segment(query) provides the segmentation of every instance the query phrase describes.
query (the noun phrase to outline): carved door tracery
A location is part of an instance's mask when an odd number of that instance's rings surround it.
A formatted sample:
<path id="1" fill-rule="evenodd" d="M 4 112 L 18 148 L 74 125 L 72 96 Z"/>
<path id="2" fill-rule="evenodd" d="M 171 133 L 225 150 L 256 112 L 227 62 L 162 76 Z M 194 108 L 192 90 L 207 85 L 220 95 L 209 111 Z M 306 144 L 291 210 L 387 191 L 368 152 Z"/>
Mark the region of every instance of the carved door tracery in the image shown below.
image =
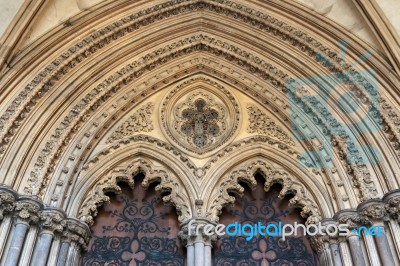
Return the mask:
<path id="1" fill-rule="evenodd" d="M 133 191 L 126 185 L 122 184 L 122 194 L 111 196 L 110 204 L 102 207 L 99 212 L 92 227 L 93 236 L 90 242 L 88 251 L 82 259 L 81 264 L 83 266 L 123 265 L 130 266 L 184 266 L 184 248 L 178 238 L 179 225 L 175 209 L 171 206 L 165 206 L 162 201 L 159 194 L 154 191 L 154 186 L 145 191 L 140 185 L 136 185 Z M 140 184 L 137 180 L 135 184 Z"/>

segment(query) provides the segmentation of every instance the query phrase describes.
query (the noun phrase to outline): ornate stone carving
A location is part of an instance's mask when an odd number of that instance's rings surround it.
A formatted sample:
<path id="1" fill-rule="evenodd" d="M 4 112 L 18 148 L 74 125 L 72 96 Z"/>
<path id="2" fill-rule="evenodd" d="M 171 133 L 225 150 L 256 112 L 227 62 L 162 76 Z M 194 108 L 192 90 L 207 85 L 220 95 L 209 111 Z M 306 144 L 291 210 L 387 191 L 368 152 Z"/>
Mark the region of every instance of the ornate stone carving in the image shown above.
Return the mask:
<path id="1" fill-rule="evenodd" d="M 57 80 L 59 76 L 69 72 L 71 68 L 78 64 L 88 56 L 102 49 L 115 39 L 117 39 L 133 31 L 138 27 L 169 16 L 183 12 L 204 9 L 219 13 L 222 12 L 224 16 L 233 17 L 238 20 L 258 27 L 264 31 L 268 32 L 292 45 L 301 51 L 312 55 L 316 50 L 329 55 L 332 59 L 338 63 L 339 58 L 337 54 L 308 35 L 279 20 L 272 17 L 256 11 L 246 6 L 229 1 L 214 1 L 209 3 L 197 2 L 191 2 L 171 1 L 137 14 L 132 15 L 114 23 L 86 38 L 64 53 L 51 64 L 32 81 L 33 87 L 28 87 L 26 91 L 30 93 L 37 85 L 48 81 L 48 84 L 36 92 L 39 98 L 53 86 L 53 81 Z M 17 126 L 11 129 L 14 125 L 18 125 L 21 120 L 25 117 L 23 108 L 20 103 L 25 101 L 26 95 L 22 94 L 13 103 L 8 109 L 3 119 L 8 123 L 8 118 L 13 114 L 16 121 L 10 121 L 10 125 L 4 142 L 8 144 L 9 140 L 8 135 L 13 135 Z M 32 178 L 40 182 L 42 181 L 36 174 Z M 54 74 L 55 80 L 50 79 L 51 74 Z M 37 99 L 34 99 L 33 104 L 34 106 Z M 36 195 L 36 187 L 33 190 Z M 145 19 L 142 18 L 146 15 Z M 14 115 L 15 112 L 19 113 Z"/>
<path id="2" fill-rule="evenodd" d="M 164 202 L 173 204 L 175 207 L 179 216 L 179 221 L 183 221 L 191 217 L 191 211 L 189 205 L 188 206 L 189 201 L 180 188 L 180 184 L 164 170 L 155 168 L 148 162 L 142 159 L 138 159 L 133 162 L 125 166 L 121 166 L 110 173 L 99 182 L 96 183 L 94 188 L 89 193 L 80 208 L 79 215 L 79 219 L 89 225 L 93 225 L 94 218 L 97 214 L 97 208 L 110 200 L 108 196 L 105 195 L 106 192 L 111 191 L 118 194 L 122 189 L 116 183 L 120 181 L 124 181 L 128 183 L 130 187 L 134 187 L 134 176 L 139 172 L 143 173 L 145 177 L 141 185 L 146 189 L 152 182 L 159 182 L 160 184 L 156 186 L 156 191 L 165 192 L 170 193 L 162 198 Z"/>
<path id="3" fill-rule="evenodd" d="M 208 235 L 204 233 L 204 226 L 205 226 L 209 224 L 216 226 L 216 224 L 206 219 L 198 218 L 194 219 L 192 219 L 187 221 L 181 225 L 181 229 L 178 235 L 184 243 L 185 245 L 190 244 L 194 245 L 192 244 L 197 240 L 202 241 L 208 244 L 212 245 L 218 240 L 218 236 L 216 234 Z M 189 230 L 188 225 L 191 220 L 192 222 L 192 226 L 190 229 L 190 233 Z M 199 234 L 196 233 L 198 232 Z"/>
<path id="4" fill-rule="evenodd" d="M 153 144 L 170 152 L 170 154 L 187 165 L 188 168 L 193 170 L 193 174 L 198 177 L 204 176 L 213 164 L 217 163 L 220 159 L 225 157 L 237 149 L 246 145 L 255 144 L 267 144 L 275 147 L 283 151 L 286 151 L 288 155 L 296 158 L 299 153 L 278 141 L 265 136 L 256 136 L 247 138 L 231 144 L 221 150 L 207 161 L 207 162 L 203 167 L 199 168 L 191 161 L 189 157 L 173 146 L 160 140 L 149 136 L 139 134 L 119 141 L 113 145 L 102 151 L 86 163 L 82 168 L 83 171 L 87 171 L 91 166 L 99 162 L 105 156 L 133 142 L 144 142 Z"/>
<path id="5" fill-rule="evenodd" d="M 40 214 L 42 207 L 42 203 L 35 199 L 30 197 L 22 196 L 21 196 L 16 203 L 15 212 L 16 217 L 21 221 L 31 224 L 36 224 L 39 222 Z"/>
<path id="6" fill-rule="evenodd" d="M 40 216 L 40 225 L 42 229 L 43 230 L 48 232 L 53 233 L 59 234 L 63 232 L 66 225 L 65 214 L 62 212 L 56 209 L 47 209 L 43 210 Z"/>
<path id="7" fill-rule="evenodd" d="M 286 144 L 291 145 L 289 146 L 294 146 L 295 144 L 292 138 L 282 129 L 269 117 L 258 108 L 252 105 L 248 105 L 247 108 L 249 116 L 249 125 L 247 129 L 248 133 L 255 133 L 269 136 L 270 137 L 275 138 Z"/>
<path id="8" fill-rule="evenodd" d="M 249 56 L 250 54 L 237 49 L 232 50 L 239 51 L 238 55 L 247 59 L 243 61 L 227 53 L 222 53 L 216 47 L 223 49 L 227 49 L 232 46 L 227 43 L 217 41 L 207 36 L 200 35 L 177 44 L 168 46 L 168 49 L 162 50 L 161 54 L 168 51 L 176 48 L 184 47 L 187 43 L 194 44 L 190 49 L 185 47 L 177 54 L 183 54 L 197 50 L 210 52 L 218 56 L 222 56 L 231 61 L 233 61 L 245 69 L 253 72 L 266 80 L 276 84 L 283 84 L 289 80 L 285 74 L 269 64 L 257 57 Z M 84 109 L 93 98 L 100 99 L 99 102 L 93 105 L 95 107 L 85 109 L 85 115 L 89 115 L 89 113 L 97 108 L 105 99 L 109 98 L 112 93 L 108 90 L 117 91 L 126 84 L 122 81 L 116 84 L 116 80 L 130 80 L 139 76 L 149 69 L 145 67 L 140 68 L 142 63 L 151 58 L 160 56 L 160 50 L 156 53 L 144 57 L 143 61 L 132 64 L 120 71 L 112 77 L 108 79 L 90 94 L 82 100 L 82 104 L 73 109 L 72 116 L 65 119 L 62 123 L 61 129 L 55 134 L 62 138 L 62 132 L 66 131 L 70 132 L 75 131 L 80 120 L 77 114 Z M 52 155 L 56 154 L 60 154 L 65 147 L 61 146 L 55 153 L 48 149 L 43 149 L 43 154 L 39 156 L 38 164 L 35 164 L 35 169 L 28 180 L 30 185 L 26 187 L 26 193 L 31 194 L 40 194 L 43 187 L 48 181 L 49 166 L 54 165 L 57 158 Z M 373 183 L 366 187 L 363 179 L 367 180 L 367 174 L 359 174 L 360 178 L 356 178 L 358 186 L 362 192 L 361 198 L 372 198 L 376 192 Z M 94 97 L 106 88 L 108 89 L 103 93 L 103 97 Z M 130 77 L 122 78 L 127 73 L 132 73 Z M 56 141 L 53 143 L 69 143 L 66 141 Z M 202 44 L 204 38 L 205 43 L 212 43 L 210 46 Z M 177 56 L 167 55 L 168 58 L 175 58 Z M 165 60 L 157 61 L 158 63 L 168 61 L 166 57 Z M 258 67 L 254 67 L 251 62 L 255 63 Z M 74 127 L 70 127 L 69 124 L 74 124 Z M 46 158 L 51 158 L 49 162 Z M 48 170 L 43 171 L 44 167 Z M 238 59 L 237 62 L 232 59 Z M 138 69 L 136 72 L 132 69 Z M 39 188 L 37 184 L 41 184 Z M 76 121 L 73 123 L 70 121 Z M 350 166 L 352 169 L 354 166 Z M 198 44 L 194 43 L 201 42 Z"/>
<path id="9" fill-rule="evenodd" d="M 355 229 L 359 227 L 359 225 L 363 224 L 363 221 L 356 210 L 342 210 L 344 211 L 340 211 L 334 215 L 334 219 L 340 224 L 347 224 L 349 230 Z"/>
<path id="10" fill-rule="evenodd" d="M 239 107 L 233 95 L 226 89 L 216 82 L 206 77 L 200 75 L 180 84 L 168 94 L 163 102 L 160 115 L 164 131 L 169 138 L 181 146 L 193 156 L 198 156 L 212 151 L 226 143 L 235 132 L 238 127 L 240 119 Z M 218 90 L 211 90 L 207 87 L 213 87 Z"/>
<path id="11" fill-rule="evenodd" d="M 325 235 L 326 236 L 320 235 L 315 235 L 310 237 L 309 238 L 311 247 L 317 254 L 321 254 L 323 252 L 327 249 L 329 249 L 330 248 L 326 245 L 329 245 L 329 236 Z"/>
<path id="12" fill-rule="evenodd" d="M 82 251 L 86 251 L 88 246 L 89 241 L 91 236 L 90 228 L 85 224 L 80 221 L 72 218 L 68 218 L 70 219 L 67 219 L 65 230 L 63 232 L 63 238 L 75 244 L 80 247 Z"/>
<path id="13" fill-rule="evenodd" d="M 387 212 L 391 217 L 399 222 L 400 222 L 400 190 L 396 190 L 388 194 L 384 197 L 385 204 L 385 208 Z"/>
<path id="14" fill-rule="evenodd" d="M 389 217 L 384 204 L 381 200 L 372 200 L 361 203 L 358 208 L 360 217 L 365 224 L 373 224 L 377 222 L 383 223 L 383 221 L 387 221 Z"/>
<path id="15" fill-rule="evenodd" d="M 154 106 L 152 103 L 148 103 L 137 110 L 134 114 L 130 116 L 128 120 L 123 123 L 120 127 L 118 127 L 116 131 L 112 133 L 112 135 L 107 139 L 106 143 L 114 142 L 123 138 L 131 136 L 135 133 L 140 132 L 149 132 L 153 130 L 153 125 L 151 120 L 151 116 Z"/>
<path id="16" fill-rule="evenodd" d="M 294 194 L 294 197 L 289 200 L 289 205 L 295 207 L 299 207 L 302 209 L 301 216 L 307 219 L 306 224 L 318 223 L 322 218 L 318 205 L 313 200 L 310 196 L 306 194 L 306 188 L 301 184 L 293 180 L 293 178 L 285 171 L 280 169 L 276 169 L 271 165 L 269 165 L 259 160 L 255 160 L 243 165 L 237 170 L 235 170 L 230 174 L 220 183 L 218 193 L 211 205 L 207 214 L 207 217 L 214 222 L 218 222 L 221 211 L 224 206 L 235 201 L 235 197 L 229 195 L 229 191 L 241 195 L 245 189 L 239 184 L 239 181 L 243 181 L 247 183 L 252 187 L 256 185 L 256 181 L 254 178 L 255 172 L 259 172 L 265 177 L 264 190 L 267 192 L 274 183 L 280 183 L 283 187 L 278 197 L 282 198 L 289 194 Z"/>
<path id="17" fill-rule="evenodd" d="M 16 205 L 16 192 L 6 187 L 0 187 L 0 221 L 3 220 L 4 216 L 4 215 L 13 213 L 14 210 Z"/>

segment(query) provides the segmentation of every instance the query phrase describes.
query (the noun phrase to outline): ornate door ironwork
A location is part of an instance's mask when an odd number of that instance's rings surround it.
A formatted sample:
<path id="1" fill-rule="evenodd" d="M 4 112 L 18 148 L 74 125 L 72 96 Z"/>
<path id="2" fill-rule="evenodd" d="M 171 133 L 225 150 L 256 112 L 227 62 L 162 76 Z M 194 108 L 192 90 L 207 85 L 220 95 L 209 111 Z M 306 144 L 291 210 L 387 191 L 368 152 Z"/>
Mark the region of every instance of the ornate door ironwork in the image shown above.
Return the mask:
<path id="1" fill-rule="evenodd" d="M 132 266 L 184 266 L 184 250 L 179 239 L 177 239 L 179 228 L 177 216 L 175 210 L 172 206 L 165 206 L 159 196 L 154 191 L 154 189 L 143 190 L 140 185 L 136 185 L 133 191 L 128 187 L 124 185 L 121 194 L 112 196 L 110 204 L 102 208 L 99 213 L 92 228 L 93 236 L 89 245 L 89 250 L 82 259 L 81 265 L 86 266 L 101 266 L 105 265 Z"/>
<path id="2" fill-rule="evenodd" d="M 218 241 L 214 251 L 214 256 L 213 265 L 218 266 L 310 266 L 318 265 L 317 260 L 306 237 L 302 235 L 294 237 L 287 237 L 284 241 L 281 237 L 263 236 L 258 235 L 247 241 L 245 236 L 232 236 L 225 235 Z M 287 198 L 282 200 L 278 198 L 279 192 L 279 187 L 273 186 L 267 194 L 263 189 L 262 177 L 257 176 L 258 184 L 254 190 L 246 189 L 244 196 L 237 199 L 234 205 L 225 208 L 219 222 L 226 225 L 237 221 L 242 224 L 256 224 L 260 222 L 264 225 L 271 223 L 278 224 L 279 222 L 286 223 L 304 223 L 304 219 L 300 215 L 298 210 L 289 207 Z"/>

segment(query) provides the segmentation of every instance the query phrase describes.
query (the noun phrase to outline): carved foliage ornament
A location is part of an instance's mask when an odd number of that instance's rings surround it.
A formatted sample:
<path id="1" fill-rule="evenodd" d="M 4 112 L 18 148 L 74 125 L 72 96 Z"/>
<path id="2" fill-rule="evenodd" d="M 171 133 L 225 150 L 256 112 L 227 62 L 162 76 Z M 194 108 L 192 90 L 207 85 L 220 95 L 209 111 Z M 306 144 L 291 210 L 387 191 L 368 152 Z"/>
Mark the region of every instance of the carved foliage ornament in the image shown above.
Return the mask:
<path id="1" fill-rule="evenodd" d="M 294 146 L 295 144 L 292 138 L 275 123 L 270 117 L 255 106 L 251 105 L 247 107 L 249 118 L 249 125 L 247 129 L 248 133 L 255 133 L 269 136 L 270 137 L 275 138 L 286 144 L 291 145 L 289 146 Z"/>
<path id="2" fill-rule="evenodd" d="M 13 212 L 16 205 L 16 195 L 8 189 L 4 189 L 0 188 L 0 221 L 3 220 L 5 214 L 9 214 Z"/>
<path id="3" fill-rule="evenodd" d="M 132 115 L 131 115 L 127 121 L 126 121 L 120 126 L 117 129 L 107 140 L 106 143 L 114 142 L 123 138 L 131 136 L 135 133 L 140 132 L 149 132 L 153 130 L 153 125 L 151 119 L 151 115 L 155 106 L 151 102 L 143 106 Z"/>
<path id="4" fill-rule="evenodd" d="M 30 198 L 21 197 L 17 202 L 15 207 L 16 215 L 17 218 L 27 223 L 37 224 L 39 222 L 40 218 L 40 214 L 42 206 L 43 205 L 39 202 Z"/>
<path id="5" fill-rule="evenodd" d="M 59 211 L 55 210 L 45 210 L 40 214 L 41 227 L 45 230 L 49 231 L 53 233 L 61 233 L 63 232 L 66 225 L 65 215 Z"/>

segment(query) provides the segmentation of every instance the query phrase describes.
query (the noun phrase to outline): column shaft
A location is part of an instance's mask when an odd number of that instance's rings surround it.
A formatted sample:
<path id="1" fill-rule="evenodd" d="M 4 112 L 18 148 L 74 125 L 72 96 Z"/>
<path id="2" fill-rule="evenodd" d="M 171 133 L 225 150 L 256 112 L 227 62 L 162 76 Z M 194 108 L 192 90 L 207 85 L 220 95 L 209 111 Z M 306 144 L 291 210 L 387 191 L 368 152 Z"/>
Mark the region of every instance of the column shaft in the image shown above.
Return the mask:
<path id="1" fill-rule="evenodd" d="M 318 254 L 319 262 L 321 266 L 333 266 L 333 262 L 331 256 L 330 250 L 329 249 L 325 249 Z"/>
<path id="2" fill-rule="evenodd" d="M 336 243 L 332 243 L 331 245 L 330 243 L 331 252 L 333 263 L 334 266 L 342 266 L 342 261 L 341 254 L 339 249 L 339 245 Z"/>
<path id="3" fill-rule="evenodd" d="M 195 242 L 194 246 L 195 248 L 195 266 L 204 266 L 204 262 L 205 256 L 204 258 L 205 252 L 204 253 L 205 246 L 203 242 Z"/>
<path id="4" fill-rule="evenodd" d="M 193 242 L 192 244 L 188 244 L 187 247 L 187 266 L 195 266 L 195 258 L 194 247 Z"/>
<path id="5" fill-rule="evenodd" d="M 14 232 L 9 250 L 7 255 L 6 260 L 4 265 L 11 266 L 16 266 L 18 263 L 19 259 L 23 246 L 27 232 L 29 228 L 29 225 L 25 223 L 17 223 L 14 229 Z"/>
<path id="6" fill-rule="evenodd" d="M 382 264 L 382 265 L 387 266 L 394 266 L 395 264 L 388 240 L 385 234 L 382 235 L 376 234 L 374 237 Z"/>
<path id="7" fill-rule="evenodd" d="M 32 261 L 32 265 L 39 266 L 46 266 L 51 246 L 53 238 L 53 235 L 48 233 L 42 233 L 40 236 L 35 248 Z"/>
<path id="8" fill-rule="evenodd" d="M 57 261 L 57 266 L 65 266 L 66 264 L 67 259 L 70 246 L 70 243 L 66 241 L 63 241 L 61 245 L 60 250 Z"/>
<path id="9" fill-rule="evenodd" d="M 366 264 L 360 241 L 360 239 L 358 235 L 353 235 L 348 237 L 349 244 L 350 246 L 350 250 L 352 258 L 353 264 L 359 266 L 365 266 Z"/>
<path id="10" fill-rule="evenodd" d="M 203 265 L 208 266 L 212 266 L 212 248 L 211 244 L 206 244 L 205 247 L 205 264 Z"/>

